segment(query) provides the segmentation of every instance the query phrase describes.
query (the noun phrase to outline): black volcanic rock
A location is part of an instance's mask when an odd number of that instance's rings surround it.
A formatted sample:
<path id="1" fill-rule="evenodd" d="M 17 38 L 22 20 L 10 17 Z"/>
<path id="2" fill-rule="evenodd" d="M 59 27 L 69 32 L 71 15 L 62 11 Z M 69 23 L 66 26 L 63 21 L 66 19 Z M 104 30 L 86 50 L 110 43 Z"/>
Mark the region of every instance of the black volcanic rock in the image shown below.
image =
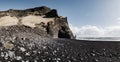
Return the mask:
<path id="1" fill-rule="evenodd" d="M 43 31 L 43 30 L 36 27 L 34 28 L 28 27 L 30 26 L 20 25 L 12 25 L 14 26 L 1 27 L 0 28 L 0 36 L 7 36 L 5 37 L 10 36 L 14 35 L 12 34 L 21 33 L 29 33 L 38 35 L 42 37 L 49 37 L 51 36 L 47 35 L 47 33 Z"/>
<path id="2" fill-rule="evenodd" d="M 54 22 L 49 22 L 47 25 L 46 30 L 47 28 L 47 33 L 51 35 L 51 36 L 55 38 L 58 37 L 59 38 L 63 38 L 74 39 L 74 37 L 68 25 L 67 18 L 55 18 L 55 22 L 53 23 Z"/>
<path id="3" fill-rule="evenodd" d="M 57 10 L 54 9 L 49 12 L 45 14 L 47 18 L 48 17 L 58 17 Z"/>
<path id="4" fill-rule="evenodd" d="M 34 15 L 44 15 L 49 12 L 51 11 L 51 9 L 45 6 L 41 6 L 43 7 L 37 7 L 29 9 L 24 10 L 24 11 L 34 13 Z"/>
<path id="5" fill-rule="evenodd" d="M 39 16 L 44 15 L 49 12 L 51 11 L 51 9 L 45 6 L 41 6 L 43 7 L 37 7 L 23 10 L 20 10 L 10 9 L 7 11 L 4 12 L 9 13 L 10 17 L 11 16 L 24 17 L 24 16 L 31 15 L 38 15 Z"/>

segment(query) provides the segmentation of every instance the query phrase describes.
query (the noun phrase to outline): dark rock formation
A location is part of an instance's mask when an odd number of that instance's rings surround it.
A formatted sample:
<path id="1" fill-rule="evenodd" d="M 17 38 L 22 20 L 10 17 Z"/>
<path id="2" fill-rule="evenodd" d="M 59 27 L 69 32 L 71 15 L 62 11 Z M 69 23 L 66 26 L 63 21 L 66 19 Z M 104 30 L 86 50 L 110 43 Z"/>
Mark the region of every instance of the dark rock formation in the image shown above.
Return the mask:
<path id="1" fill-rule="evenodd" d="M 16 25 L 12 26 L 0 27 L 0 36 L 5 36 L 5 37 L 9 36 L 9 37 L 17 33 L 29 33 L 38 35 L 42 37 L 51 37 L 49 36 L 48 36 L 46 32 L 43 31 L 43 30 L 36 27 L 34 28 L 28 27 L 30 26 L 20 25 Z"/>
<path id="2" fill-rule="evenodd" d="M 45 14 L 47 18 L 48 17 L 58 17 L 57 10 L 54 9 L 49 12 Z"/>
<path id="3" fill-rule="evenodd" d="M 44 21 L 41 22 L 41 18 L 39 19 L 40 21 L 39 22 L 41 23 L 35 22 L 37 23 L 32 25 L 34 25 L 38 28 L 43 29 L 45 33 L 46 32 L 49 36 L 50 35 L 54 38 L 65 38 L 74 39 L 73 33 L 71 31 L 68 24 L 67 19 L 66 17 L 62 17 L 58 16 L 57 11 L 56 9 L 51 9 L 45 6 L 41 6 L 43 7 L 29 8 L 31 9 L 19 10 L 11 9 L 7 11 L 1 11 L 0 14 L 0 18 L 7 16 L 14 17 L 16 17 L 18 19 L 18 23 L 16 24 L 21 25 L 25 25 L 24 21 L 23 23 L 24 19 L 24 17 L 30 16 L 31 15 L 35 17 L 39 16 L 43 18 L 44 19 L 46 20 Z M 33 20 L 31 17 L 31 20 L 27 20 L 25 19 L 27 21 L 30 23 L 33 23 L 30 21 L 36 21 L 36 19 Z M 49 20 L 49 19 L 53 19 L 54 20 Z M 46 22 L 47 21 L 49 22 Z"/>
<path id="4" fill-rule="evenodd" d="M 55 22 L 49 22 L 47 25 L 47 33 L 51 35 L 52 37 L 57 38 L 58 37 L 59 38 L 63 38 L 74 39 L 74 37 L 68 25 L 67 18 L 55 18 Z"/>
<path id="5" fill-rule="evenodd" d="M 29 15 L 39 15 L 37 16 L 45 15 L 47 13 L 53 11 L 51 9 L 45 6 L 41 6 L 43 7 L 37 7 L 23 10 L 20 10 L 10 9 L 6 11 L 1 11 L 0 13 L 4 13 L 2 14 L 0 14 L 1 15 L 8 15 L 18 17 L 23 17 Z"/>

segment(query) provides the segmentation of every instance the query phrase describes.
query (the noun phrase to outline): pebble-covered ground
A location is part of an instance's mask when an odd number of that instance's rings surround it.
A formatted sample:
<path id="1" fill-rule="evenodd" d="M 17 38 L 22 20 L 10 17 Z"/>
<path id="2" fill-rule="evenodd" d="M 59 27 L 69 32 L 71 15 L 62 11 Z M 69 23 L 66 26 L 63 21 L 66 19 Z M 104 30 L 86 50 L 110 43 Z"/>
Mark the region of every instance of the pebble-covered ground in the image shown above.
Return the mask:
<path id="1" fill-rule="evenodd" d="M 36 33 L 32 32 L 26 32 L 26 30 L 14 33 L 9 30 L 7 31 L 8 28 L 4 29 L 0 29 L 0 62 L 120 62 L 120 42 L 112 42 L 106 41 L 108 42 L 101 41 L 103 42 L 98 41 L 98 42 L 78 40 L 62 39 L 54 39 L 46 37 L 44 37 Z M 4 31 L 1 31 L 2 30 Z"/>

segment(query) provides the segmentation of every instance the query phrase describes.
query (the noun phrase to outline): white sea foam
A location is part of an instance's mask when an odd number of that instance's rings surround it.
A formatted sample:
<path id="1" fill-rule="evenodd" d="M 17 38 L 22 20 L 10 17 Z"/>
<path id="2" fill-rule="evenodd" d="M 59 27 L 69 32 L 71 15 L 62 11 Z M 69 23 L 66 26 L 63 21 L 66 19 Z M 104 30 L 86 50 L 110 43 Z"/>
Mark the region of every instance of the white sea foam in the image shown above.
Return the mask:
<path id="1" fill-rule="evenodd" d="M 120 41 L 120 37 L 80 37 L 76 39 L 82 40 L 86 40 L 97 41 Z"/>

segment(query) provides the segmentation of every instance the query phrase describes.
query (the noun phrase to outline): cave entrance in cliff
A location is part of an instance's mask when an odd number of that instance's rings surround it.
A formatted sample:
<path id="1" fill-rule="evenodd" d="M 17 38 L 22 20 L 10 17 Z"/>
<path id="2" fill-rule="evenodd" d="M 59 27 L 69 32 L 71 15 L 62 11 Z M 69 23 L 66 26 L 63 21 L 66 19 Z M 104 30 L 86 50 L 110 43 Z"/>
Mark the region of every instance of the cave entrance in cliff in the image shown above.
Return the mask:
<path id="1" fill-rule="evenodd" d="M 66 31 L 64 27 L 61 27 L 61 30 L 58 31 L 58 38 L 70 38 L 70 36 Z"/>

